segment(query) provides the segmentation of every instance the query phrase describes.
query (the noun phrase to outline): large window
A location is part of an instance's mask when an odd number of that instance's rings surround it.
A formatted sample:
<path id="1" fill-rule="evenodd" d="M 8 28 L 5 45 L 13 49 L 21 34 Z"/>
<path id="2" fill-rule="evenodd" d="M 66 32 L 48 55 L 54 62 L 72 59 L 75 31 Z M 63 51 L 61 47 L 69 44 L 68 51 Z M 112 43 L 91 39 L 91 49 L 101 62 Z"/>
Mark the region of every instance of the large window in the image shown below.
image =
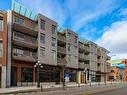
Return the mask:
<path id="1" fill-rule="evenodd" d="M 59 71 L 56 71 L 56 68 L 52 67 L 54 68 L 50 67 L 47 67 L 47 65 L 45 69 L 45 65 L 41 70 L 40 68 L 40 75 L 39 73 L 40 77 L 40 82 L 59 82 L 60 80 L 59 74 L 60 75 Z"/>
<path id="2" fill-rule="evenodd" d="M 24 50 L 18 48 L 14 48 L 14 55 L 17 56 L 23 56 L 23 54 Z"/>
<path id="3" fill-rule="evenodd" d="M 52 25 L 52 34 L 55 34 L 56 30 L 56 26 L 54 25 Z"/>
<path id="4" fill-rule="evenodd" d="M 23 67 L 25 68 L 21 68 L 21 76 L 22 82 L 33 82 L 33 69 L 31 68 L 27 68 Z"/>
<path id="5" fill-rule="evenodd" d="M 44 30 L 45 30 L 45 21 L 43 20 L 41 20 L 41 22 L 40 26 L 41 24 L 40 28 Z"/>
<path id="6" fill-rule="evenodd" d="M 56 51 L 54 50 L 52 50 L 52 57 L 55 61 L 56 59 Z"/>
<path id="7" fill-rule="evenodd" d="M 45 34 L 41 33 L 40 36 L 40 42 L 44 44 L 45 42 Z"/>
<path id="8" fill-rule="evenodd" d="M 56 38 L 53 38 L 52 36 L 52 46 L 55 47 L 56 45 Z"/>
<path id="9" fill-rule="evenodd" d="M 2 57 L 2 53 L 3 49 L 2 50 L 3 46 L 2 48 L 2 42 L 0 42 L 0 57 Z"/>
<path id="10" fill-rule="evenodd" d="M 45 48 L 44 47 L 40 47 L 40 57 L 45 57 Z"/>
<path id="11" fill-rule="evenodd" d="M 3 31 L 3 21 L 4 20 L 0 19 L 0 31 Z"/>
<path id="12" fill-rule="evenodd" d="M 23 19 L 19 17 L 15 16 L 15 22 L 22 25 L 24 24 L 24 19 Z"/>

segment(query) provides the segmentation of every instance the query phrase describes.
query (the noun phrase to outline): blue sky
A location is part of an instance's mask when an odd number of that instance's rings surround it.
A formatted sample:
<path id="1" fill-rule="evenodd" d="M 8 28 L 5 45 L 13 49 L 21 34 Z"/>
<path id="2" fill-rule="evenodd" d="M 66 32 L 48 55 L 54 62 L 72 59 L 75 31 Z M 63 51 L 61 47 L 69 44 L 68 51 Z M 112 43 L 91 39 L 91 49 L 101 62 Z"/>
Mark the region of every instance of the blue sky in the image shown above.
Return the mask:
<path id="1" fill-rule="evenodd" d="M 78 33 L 80 37 L 83 37 L 87 39 L 95 42 L 102 46 L 103 46 L 111 51 L 111 53 L 117 55 L 115 58 L 127 58 L 127 49 L 125 48 L 127 45 L 127 37 L 124 35 L 127 35 L 127 29 L 125 25 L 127 25 L 127 0 L 15 0 L 29 8 L 38 13 L 41 13 L 56 21 L 60 25 L 66 28 L 66 27 Z M 0 9 L 5 10 L 10 9 L 11 7 L 11 0 L 0 0 Z"/>

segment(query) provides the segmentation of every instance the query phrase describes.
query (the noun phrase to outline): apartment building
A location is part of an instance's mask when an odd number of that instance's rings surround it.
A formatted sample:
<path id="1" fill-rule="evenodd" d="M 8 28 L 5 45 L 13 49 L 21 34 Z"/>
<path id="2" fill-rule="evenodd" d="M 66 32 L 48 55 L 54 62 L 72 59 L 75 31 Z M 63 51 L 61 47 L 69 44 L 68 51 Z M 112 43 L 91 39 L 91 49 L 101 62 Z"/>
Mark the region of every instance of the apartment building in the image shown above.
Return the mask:
<path id="1" fill-rule="evenodd" d="M 78 74 L 78 82 L 81 83 L 96 82 L 103 82 L 107 80 L 107 78 L 109 71 L 108 69 L 110 68 L 110 64 L 109 64 L 108 60 L 110 60 L 110 57 L 106 54 L 108 54 L 108 52 L 105 48 L 101 47 L 94 43 L 90 41 L 84 39 L 80 39 L 79 42 L 79 70 L 80 70 Z"/>
<path id="2" fill-rule="evenodd" d="M 0 56 L 1 54 L 0 63 L 0 85 L 3 87 L 18 86 L 22 86 L 26 84 L 29 85 L 35 85 L 38 76 L 37 75 L 37 70 L 38 69 L 33 66 L 38 62 L 44 67 L 39 69 L 39 81 L 45 83 L 53 83 L 57 82 L 61 83 L 62 82 L 65 75 L 69 75 L 69 81 L 67 82 L 73 82 L 84 83 L 98 81 L 104 81 L 108 67 L 107 69 L 106 65 L 107 67 L 107 50 L 101 47 L 98 48 L 98 45 L 93 42 L 86 40 L 80 40 L 77 33 L 69 29 L 64 29 L 61 33 L 58 29 L 57 31 L 58 24 L 54 21 L 41 14 L 36 14 L 23 6 L 16 2 L 14 2 L 13 5 L 12 10 L 5 12 L 0 11 Z M 65 71 L 63 72 L 63 66 Z"/>
<path id="3" fill-rule="evenodd" d="M 6 75 L 6 64 L 7 58 L 6 51 L 7 53 L 6 47 L 7 49 L 7 42 L 6 44 L 7 40 L 7 16 L 6 12 L 0 10 L 0 87 L 3 87 L 5 83 L 5 80 L 4 82 Z"/>

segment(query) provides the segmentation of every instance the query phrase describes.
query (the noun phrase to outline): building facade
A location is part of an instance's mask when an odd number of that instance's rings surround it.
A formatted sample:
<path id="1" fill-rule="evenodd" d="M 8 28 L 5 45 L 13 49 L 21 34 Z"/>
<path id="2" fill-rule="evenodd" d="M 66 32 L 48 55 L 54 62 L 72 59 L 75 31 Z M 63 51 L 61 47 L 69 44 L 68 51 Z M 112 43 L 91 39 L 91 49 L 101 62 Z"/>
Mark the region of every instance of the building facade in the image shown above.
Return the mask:
<path id="1" fill-rule="evenodd" d="M 69 29 L 65 29 L 61 32 L 57 29 L 58 25 L 57 22 L 56 22 L 41 14 L 37 14 L 37 15 L 25 8 L 21 5 L 18 9 L 16 5 L 17 3 L 15 2 L 12 10 L 5 12 L 0 11 L 0 86 L 4 88 L 7 87 L 14 86 L 35 85 L 38 76 L 37 75 L 37 69 L 33 66 L 39 61 L 43 66 L 43 68 L 40 68 L 39 73 L 39 78 L 40 82 L 47 83 L 60 83 L 64 81 L 65 74 L 69 76 L 69 78 L 68 82 L 84 83 L 100 81 L 101 82 L 106 81 L 107 71 L 108 67 L 107 66 L 107 55 L 108 51 L 102 47 L 98 47 L 98 45 L 93 42 L 87 40 L 83 41 L 78 38 L 78 34 L 73 31 Z"/>
<path id="2" fill-rule="evenodd" d="M 124 69 L 120 68 L 116 66 L 112 66 L 110 70 L 109 80 L 112 81 L 124 81 L 123 78 L 124 80 L 123 72 L 124 74 Z"/>
<path id="3" fill-rule="evenodd" d="M 101 47 L 94 43 L 90 41 L 82 39 L 80 39 L 79 42 L 79 70 L 80 70 L 78 74 L 80 76 L 78 80 L 79 83 L 97 82 L 103 82 L 107 81 L 107 79 L 109 71 L 108 69 L 110 68 L 110 64 L 109 64 L 108 60 L 110 60 L 110 57 L 106 54 L 108 54 L 108 52 L 105 48 Z"/>

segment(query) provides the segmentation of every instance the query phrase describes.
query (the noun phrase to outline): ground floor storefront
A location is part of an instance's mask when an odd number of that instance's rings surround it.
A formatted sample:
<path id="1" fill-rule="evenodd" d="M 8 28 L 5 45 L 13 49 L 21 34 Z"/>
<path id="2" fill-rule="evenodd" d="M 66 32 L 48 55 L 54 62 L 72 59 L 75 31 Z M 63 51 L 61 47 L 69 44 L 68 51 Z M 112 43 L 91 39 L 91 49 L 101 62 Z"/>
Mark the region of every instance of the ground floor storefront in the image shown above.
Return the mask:
<path id="1" fill-rule="evenodd" d="M 34 67 L 35 63 L 25 62 L 17 61 L 13 61 L 11 68 L 11 81 L 10 79 L 11 86 L 29 86 L 36 85 L 36 83 L 39 77 L 39 81 L 43 83 L 53 83 L 58 84 L 63 82 L 63 79 L 68 73 L 69 77 L 69 81 L 67 82 L 76 82 L 77 70 L 75 69 L 70 68 L 66 68 L 64 71 L 64 76 L 63 73 L 62 67 L 50 65 L 43 64 L 43 66 L 42 64 L 43 68 L 39 68 L 39 76 L 36 75 L 38 75 L 37 72 L 38 69 Z"/>
<path id="2" fill-rule="evenodd" d="M 78 71 L 77 80 L 78 78 L 78 83 L 83 83 L 96 82 L 103 82 L 107 81 L 106 73 L 102 72 L 98 72 L 93 70 L 87 69 L 85 70 L 80 70 Z"/>

